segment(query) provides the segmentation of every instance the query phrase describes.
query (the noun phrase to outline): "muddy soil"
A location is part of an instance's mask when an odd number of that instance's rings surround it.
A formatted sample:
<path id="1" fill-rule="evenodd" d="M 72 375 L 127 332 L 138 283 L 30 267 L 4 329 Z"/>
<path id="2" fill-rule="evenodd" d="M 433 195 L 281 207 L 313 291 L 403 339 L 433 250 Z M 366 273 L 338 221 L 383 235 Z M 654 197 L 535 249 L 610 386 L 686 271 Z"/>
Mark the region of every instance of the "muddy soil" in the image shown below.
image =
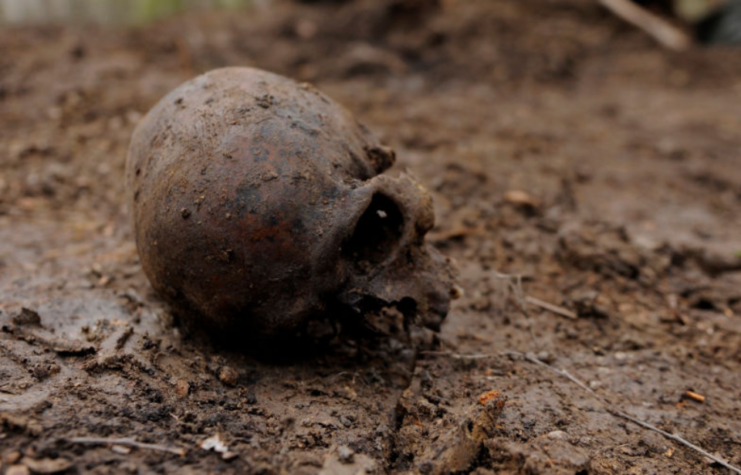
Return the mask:
<path id="1" fill-rule="evenodd" d="M 140 29 L 18 27 L 0 30 L 0 470 L 6 473 L 207 473 L 731 473 L 727 468 L 689 448 L 621 417 L 619 412 L 681 436 L 731 465 L 741 466 L 741 119 L 735 106 L 741 90 L 741 67 L 736 50 L 698 49 L 682 54 L 668 53 L 588 0 L 359 1 L 338 5 L 278 3 L 241 14 L 190 14 Z M 257 66 L 313 83 L 350 109 L 398 153 L 397 171 L 408 168 L 434 192 L 438 222 L 430 237 L 437 247 L 457 262 L 465 295 L 455 304 L 439 336 L 408 340 L 403 334 L 361 339 L 344 336 L 306 348 L 304 357 L 272 364 L 183 336 L 171 311 L 154 295 L 139 266 L 124 200 L 123 165 L 133 126 L 159 98 L 186 79 L 211 68 L 230 65 Z"/>

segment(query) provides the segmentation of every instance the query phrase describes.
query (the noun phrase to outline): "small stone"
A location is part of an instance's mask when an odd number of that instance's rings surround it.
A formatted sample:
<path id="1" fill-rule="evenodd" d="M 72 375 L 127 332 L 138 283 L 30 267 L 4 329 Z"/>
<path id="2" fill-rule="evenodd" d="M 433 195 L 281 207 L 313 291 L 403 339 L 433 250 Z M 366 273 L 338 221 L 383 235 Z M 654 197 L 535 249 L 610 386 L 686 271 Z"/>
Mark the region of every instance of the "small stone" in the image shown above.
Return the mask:
<path id="1" fill-rule="evenodd" d="M 188 396 L 190 389 L 190 383 L 184 380 L 179 380 L 176 384 L 176 393 L 178 397 L 183 398 Z"/>
<path id="2" fill-rule="evenodd" d="M 504 193 L 504 200 L 509 203 L 526 209 L 533 210 L 537 210 L 540 206 L 540 202 L 536 199 L 526 192 L 519 190 L 510 190 Z"/>
<path id="3" fill-rule="evenodd" d="M 315 37 L 318 31 L 318 27 L 316 23 L 310 20 L 306 19 L 300 19 L 296 24 L 294 28 L 296 33 L 301 39 L 306 40 L 310 39 Z"/>
<path id="4" fill-rule="evenodd" d="M 339 419 L 342 424 L 346 427 L 348 428 L 352 426 L 352 421 L 346 417 L 344 416 L 340 416 Z"/>
<path id="5" fill-rule="evenodd" d="M 341 463 L 348 464 L 353 463 L 354 459 L 354 451 L 350 447 L 343 445 L 338 448 L 338 457 Z"/>
<path id="6" fill-rule="evenodd" d="M 228 366 L 225 366 L 220 369 L 219 378 L 221 382 L 229 386 L 235 386 L 237 383 L 239 378 L 239 374 L 232 368 Z"/>
<path id="7" fill-rule="evenodd" d="M 114 445 L 112 446 L 111 447 L 111 451 L 115 453 L 123 455 L 127 455 L 131 452 L 131 448 L 129 447 L 124 446 L 120 445 Z"/>
<path id="8" fill-rule="evenodd" d="M 18 451 L 17 450 L 13 450 L 4 454 L 3 458 L 2 458 L 5 463 L 9 465 L 11 465 L 15 463 L 19 460 L 20 460 L 22 454 Z"/>
<path id="9" fill-rule="evenodd" d="M 20 326 L 22 325 L 37 326 L 41 325 L 41 318 L 39 314 L 35 311 L 24 307 L 21 311 L 17 316 L 13 317 L 13 323 Z"/>
<path id="10" fill-rule="evenodd" d="M 567 432 L 559 430 L 554 431 L 550 432 L 546 435 L 547 438 L 557 440 L 564 440 L 568 441 L 569 440 L 569 436 Z"/>
<path id="11" fill-rule="evenodd" d="M 226 444 L 223 440 L 220 434 L 217 433 L 201 442 L 200 447 L 204 450 L 209 451 L 213 451 L 218 453 L 225 454 L 229 452 L 228 446 Z"/>
<path id="12" fill-rule="evenodd" d="M 30 472 L 29 468 L 23 465 L 13 465 L 9 467 L 5 473 L 7 475 L 28 475 L 31 473 Z"/>
<path id="13" fill-rule="evenodd" d="M 45 474 L 53 474 L 63 472 L 68 470 L 73 466 L 73 462 L 62 457 L 54 459 L 50 458 L 37 459 L 33 459 L 29 457 L 25 457 L 20 461 L 34 473 Z"/>

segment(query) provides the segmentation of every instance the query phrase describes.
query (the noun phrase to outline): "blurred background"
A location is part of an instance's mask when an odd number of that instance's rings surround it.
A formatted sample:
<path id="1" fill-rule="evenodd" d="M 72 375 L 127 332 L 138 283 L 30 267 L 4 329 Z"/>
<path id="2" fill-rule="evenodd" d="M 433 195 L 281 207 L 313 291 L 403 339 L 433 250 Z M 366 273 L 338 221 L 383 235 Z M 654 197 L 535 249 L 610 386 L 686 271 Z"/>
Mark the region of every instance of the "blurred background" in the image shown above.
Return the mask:
<path id="1" fill-rule="evenodd" d="M 0 5 L 0 20 L 10 24 L 78 23 L 92 22 L 106 24 L 140 24 L 187 9 L 230 8 L 240 8 L 259 0 L 1 0 Z"/>
<path id="2" fill-rule="evenodd" d="M 0 21 L 8 24 L 93 23 L 112 25 L 140 25 L 170 15 L 190 9 L 235 9 L 268 3 L 272 0 L 0 0 Z M 694 30 L 699 40 L 708 43 L 741 43 L 741 0 L 628 0 L 670 17 Z M 315 0 L 303 0 L 307 3 L 319 3 Z M 336 0 L 328 3 L 342 3 Z"/>

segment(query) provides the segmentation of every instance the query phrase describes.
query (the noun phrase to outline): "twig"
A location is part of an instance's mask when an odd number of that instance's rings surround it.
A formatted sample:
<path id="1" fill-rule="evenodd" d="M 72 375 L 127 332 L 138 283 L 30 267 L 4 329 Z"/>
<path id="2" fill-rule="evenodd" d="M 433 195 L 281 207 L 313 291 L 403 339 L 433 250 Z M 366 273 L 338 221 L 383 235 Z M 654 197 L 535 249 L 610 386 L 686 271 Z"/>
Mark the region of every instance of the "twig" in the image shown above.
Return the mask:
<path id="1" fill-rule="evenodd" d="M 513 352 L 509 352 L 509 354 L 520 357 L 537 365 L 546 367 L 552 371 L 568 379 L 586 391 L 594 395 L 603 405 L 608 413 L 613 415 L 630 421 L 642 427 L 656 432 L 671 440 L 673 440 L 705 456 L 726 468 L 740 475 L 741 475 L 741 470 L 722 459 L 708 452 L 678 435 L 667 432 L 616 409 L 612 409 L 613 404 L 605 397 L 598 394 L 581 381 L 569 373 L 565 370 L 557 368 L 523 353 Z"/>
<path id="2" fill-rule="evenodd" d="M 602 399 L 602 397 L 596 393 L 590 388 L 588 386 L 572 375 L 566 370 L 557 368 L 527 354 L 516 352 L 507 352 L 507 355 L 519 357 L 527 361 L 547 368 L 568 379 L 579 386 L 586 391 Z"/>
<path id="3" fill-rule="evenodd" d="M 97 349 L 94 346 L 86 344 L 77 340 L 66 340 L 49 336 L 47 332 L 43 330 L 29 329 L 22 326 L 17 326 L 12 330 L 17 333 L 18 339 L 22 340 L 32 345 L 37 343 L 62 356 L 85 356 L 96 353 Z"/>
<path id="4" fill-rule="evenodd" d="M 580 380 L 566 370 L 555 367 L 528 354 L 511 351 L 498 354 L 471 354 L 467 355 L 448 352 L 440 352 L 429 351 L 420 353 L 444 355 L 457 359 L 482 359 L 504 355 L 518 357 L 537 365 L 544 367 L 569 380 L 587 392 L 593 395 L 604 407 L 606 411 L 614 416 L 628 420 L 642 427 L 656 432 L 671 440 L 679 443 L 705 456 L 724 467 L 740 475 L 741 470 L 716 456 L 695 445 L 678 435 L 669 433 L 618 410 L 611 408 L 615 406 L 608 398 L 597 393 Z M 569 311 L 535 298 L 523 295 L 520 275 L 511 275 L 494 272 L 494 278 L 507 279 L 510 288 L 529 324 L 529 319 L 525 307 L 525 302 L 542 307 L 569 318 L 577 318 L 576 313 L 572 316 L 560 312 L 570 313 Z M 613 0 L 599 0 L 604 2 L 613 3 Z M 531 328 L 531 335 L 535 338 Z"/>
<path id="5" fill-rule="evenodd" d="M 495 271 L 493 273 L 494 278 L 506 280 L 508 287 L 525 319 L 527 326 L 535 347 L 540 349 L 540 345 L 532 327 L 532 323 L 528 312 L 524 303 L 526 298 L 522 286 L 522 274 L 506 274 Z"/>
<path id="6" fill-rule="evenodd" d="M 544 367 L 557 374 L 569 380 L 587 392 L 593 395 L 603 406 L 607 412 L 616 417 L 622 418 L 634 423 L 646 429 L 654 431 L 669 439 L 679 443 L 695 451 L 737 474 L 741 475 L 741 469 L 736 467 L 676 434 L 672 434 L 627 414 L 627 413 L 611 408 L 615 405 L 607 398 L 597 393 L 580 380 L 566 370 L 558 368 L 539 360 L 533 356 L 524 353 L 513 351 L 507 351 L 502 353 L 484 354 L 461 354 L 444 351 L 423 351 L 422 354 L 426 354 L 446 356 L 456 359 L 469 359 L 474 360 L 506 356 L 520 358 L 534 364 Z"/>
<path id="7" fill-rule="evenodd" d="M 697 402 L 704 403 L 706 399 L 706 397 L 700 394 L 694 392 L 690 390 L 687 390 L 684 394 L 685 397 L 693 400 Z"/>
<path id="8" fill-rule="evenodd" d="M 144 443 L 138 442 L 133 439 L 127 438 L 106 438 L 84 437 L 78 437 L 76 438 L 68 439 L 73 443 L 96 445 L 115 445 L 126 446 L 136 448 L 163 452 L 175 454 L 181 456 L 185 456 L 185 450 L 181 448 L 175 448 L 161 445 Z"/>
<path id="9" fill-rule="evenodd" d="M 647 429 L 657 432 L 667 438 L 673 440 L 694 450 L 724 467 L 738 474 L 741 474 L 741 470 L 722 459 L 714 455 L 695 445 L 678 435 L 669 433 L 658 428 L 650 424 L 635 418 L 623 412 L 607 408 L 607 411 L 615 416 L 623 418 Z"/>
<path id="10" fill-rule="evenodd" d="M 420 354 L 423 354 L 439 356 L 447 356 L 453 359 L 466 360 L 470 360 L 487 359 L 497 357 L 502 355 L 500 354 L 459 354 L 446 351 L 420 351 Z"/>
<path id="11" fill-rule="evenodd" d="M 537 306 L 550 311 L 558 315 L 560 315 L 570 319 L 578 319 L 578 315 L 574 312 L 567 309 L 544 301 L 530 296 L 525 296 L 524 301 L 529 304 Z"/>
<path id="12" fill-rule="evenodd" d="M 599 0 L 600 3 L 619 17 L 644 31 L 656 39 L 659 43 L 668 48 L 677 51 L 681 51 L 687 49 L 691 43 L 691 39 L 683 32 L 659 17 L 646 10 L 629 0 Z"/>

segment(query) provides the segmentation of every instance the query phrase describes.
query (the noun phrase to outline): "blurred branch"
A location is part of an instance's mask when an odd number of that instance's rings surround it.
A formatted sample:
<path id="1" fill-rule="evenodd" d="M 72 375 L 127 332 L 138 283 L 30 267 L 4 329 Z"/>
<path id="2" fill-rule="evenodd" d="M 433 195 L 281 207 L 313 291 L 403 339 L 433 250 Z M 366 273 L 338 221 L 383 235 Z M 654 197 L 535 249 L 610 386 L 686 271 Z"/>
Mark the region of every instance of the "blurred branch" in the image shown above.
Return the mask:
<path id="1" fill-rule="evenodd" d="M 646 10 L 629 0 L 598 0 L 602 5 L 627 22 L 641 29 L 656 39 L 659 43 L 668 48 L 677 51 L 681 51 L 686 49 L 691 45 L 692 41 L 689 36 L 659 17 Z"/>

